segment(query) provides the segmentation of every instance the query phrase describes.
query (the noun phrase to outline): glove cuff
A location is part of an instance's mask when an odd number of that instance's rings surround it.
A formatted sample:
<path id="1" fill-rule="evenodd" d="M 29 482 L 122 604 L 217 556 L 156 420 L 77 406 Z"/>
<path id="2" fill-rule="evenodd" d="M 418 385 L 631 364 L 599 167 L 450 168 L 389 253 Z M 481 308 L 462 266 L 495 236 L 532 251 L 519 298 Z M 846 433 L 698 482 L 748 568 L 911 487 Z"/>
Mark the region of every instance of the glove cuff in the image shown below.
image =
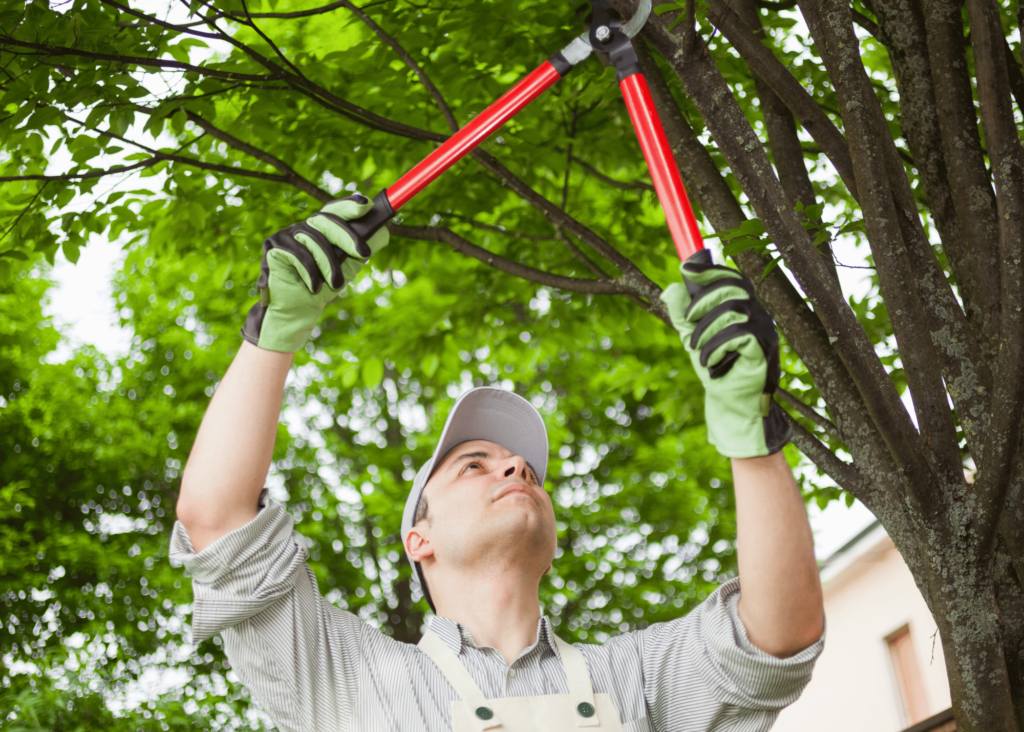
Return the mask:
<path id="1" fill-rule="evenodd" d="M 768 415 L 762 418 L 764 428 L 765 440 L 768 455 L 774 454 L 782 450 L 785 445 L 791 441 L 794 433 L 788 417 L 782 408 L 772 400 Z"/>
<path id="2" fill-rule="evenodd" d="M 268 309 L 260 302 L 256 302 L 249 311 L 243 326 L 240 331 L 243 339 L 259 347 L 259 337 L 263 321 Z"/>

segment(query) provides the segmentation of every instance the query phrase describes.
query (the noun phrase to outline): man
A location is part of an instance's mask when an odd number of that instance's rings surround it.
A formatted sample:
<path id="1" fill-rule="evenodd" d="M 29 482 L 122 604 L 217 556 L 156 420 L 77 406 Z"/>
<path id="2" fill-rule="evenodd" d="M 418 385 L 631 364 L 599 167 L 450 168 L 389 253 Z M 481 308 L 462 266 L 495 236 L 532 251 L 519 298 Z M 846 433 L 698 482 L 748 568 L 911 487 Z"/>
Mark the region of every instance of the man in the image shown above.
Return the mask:
<path id="1" fill-rule="evenodd" d="M 703 731 L 766 730 L 806 684 L 823 641 L 822 596 L 804 504 L 780 449 L 790 439 L 787 425 L 771 398 L 779 377 L 775 327 L 742 276 L 699 255 L 683 265 L 684 284 L 671 285 L 663 296 L 705 388 L 709 438 L 724 456 L 732 458 L 736 497 L 740 578 L 726 582 L 688 616 L 615 637 L 603 645 L 569 645 L 557 638 L 539 609 L 538 588 L 556 553 L 554 508 L 543 487 L 549 449 L 542 417 L 516 394 L 489 388 L 470 390 L 453 407 L 433 456 L 415 476 L 403 516 L 402 534 L 408 556 L 435 615 L 418 646 L 398 642 L 323 600 L 305 560 L 308 553 L 284 508 L 267 502 L 263 484 L 269 468 L 286 375 L 294 352 L 303 347 L 323 307 L 354 276 L 366 257 L 388 243 L 386 229 L 357 244 L 344 223 L 370 210 L 366 199 L 358 196 L 328 204 L 322 212 L 266 239 L 259 294 L 242 330 L 245 341 L 208 408 L 183 476 L 170 557 L 190 569 L 194 584 L 193 635 L 197 641 L 221 632 L 232 667 L 281 730 L 312 732 L 547 730 Z"/>

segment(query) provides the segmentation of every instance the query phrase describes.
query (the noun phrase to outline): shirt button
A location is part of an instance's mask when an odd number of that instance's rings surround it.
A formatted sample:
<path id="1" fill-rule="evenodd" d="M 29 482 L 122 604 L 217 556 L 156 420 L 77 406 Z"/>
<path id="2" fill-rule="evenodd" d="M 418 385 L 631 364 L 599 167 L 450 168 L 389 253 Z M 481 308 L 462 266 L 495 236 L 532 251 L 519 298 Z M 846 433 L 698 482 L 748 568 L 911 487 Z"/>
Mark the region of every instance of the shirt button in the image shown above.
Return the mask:
<path id="1" fill-rule="evenodd" d="M 581 702 L 577 707 L 578 714 L 585 718 L 591 718 L 595 713 L 595 708 L 589 703 L 585 702 Z"/>
<path id="2" fill-rule="evenodd" d="M 509 678 L 515 679 L 514 678 L 516 677 L 517 673 L 515 669 L 510 669 L 508 673 Z"/>
<path id="3" fill-rule="evenodd" d="M 488 720 L 494 717 L 493 712 L 494 711 L 484 706 L 476 708 L 475 713 L 478 718 L 482 720 Z"/>

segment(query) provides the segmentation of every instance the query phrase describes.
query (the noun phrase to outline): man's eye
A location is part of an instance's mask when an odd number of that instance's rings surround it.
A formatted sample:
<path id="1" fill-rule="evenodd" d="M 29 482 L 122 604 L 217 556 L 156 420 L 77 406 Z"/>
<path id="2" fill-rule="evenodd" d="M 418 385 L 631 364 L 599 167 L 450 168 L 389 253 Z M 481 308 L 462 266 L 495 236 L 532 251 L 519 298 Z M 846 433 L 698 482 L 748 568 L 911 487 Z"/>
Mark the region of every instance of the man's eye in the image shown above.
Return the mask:
<path id="1" fill-rule="evenodd" d="M 463 472 L 470 469 L 471 468 L 479 468 L 483 467 L 478 463 L 476 462 L 472 462 L 467 464 L 463 470 Z"/>

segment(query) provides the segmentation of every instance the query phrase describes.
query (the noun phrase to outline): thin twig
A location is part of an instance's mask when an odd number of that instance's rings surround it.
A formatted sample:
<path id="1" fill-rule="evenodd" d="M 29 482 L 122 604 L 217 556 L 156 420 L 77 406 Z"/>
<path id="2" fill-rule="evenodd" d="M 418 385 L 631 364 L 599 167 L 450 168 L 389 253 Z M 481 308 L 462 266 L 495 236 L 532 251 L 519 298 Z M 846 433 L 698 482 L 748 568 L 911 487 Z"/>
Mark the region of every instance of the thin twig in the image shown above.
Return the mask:
<path id="1" fill-rule="evenodd" d="M 268 37 L 255 23 L 252 18 L 245 0 L 240 0 L 244 11 L 248 21 L 248 25 L 262 38 L 267 42 L 281 60 L 286 64 L 297 74 L 304 79 L 305 77 L 301 70 L 288 59 L 273 40 Z"/>
<path id="2" fill-rule="evenodd" d="M 641 181 L 625 182 L 614 179 L 604 174 L 588 163 L 577 157 L 573 156 L 572 161 L 580 166 L 586 171 L 603 182 L 616 188 L 622 190 L 642 190 L 655 192 L 653 185 Z"/>
<path id="3" fill-rule="evenodd" d="M 867 487 L 862 475 L 856 466 L 845 462 L 839 458 L 796 420 L 786 412 L 785 417 L 794 430 L 793 442 L 812 462 L 829 476 L 842 488 L 856 497 L 863 501 L 867 494 Z"/>
<path id="4" fill-rule="evenodd" d="M 879 27 L 875 22 L 863 14 L 855 10 L 852 10 L 853 21 L 872 36 L 877 39 L 879 38 Z"/>
<path id="5" fill-rule="evenodd" d="M 0 243 L 2 243 L 13 230 L 28 211 L 33 205 L 41 193 L 46 187 L 50 181 L 44 181 L 27 205 L 21 210 L 11 225 L 0 238 Z"/>
<path id="6" fill-rule="evenodd" d="M 627 291 L 619 280 L 604 280 L 577 278 L 557 275 L 542 271 L 497 255 L 470 242 L 449 229 L 443 227 L 411 226 L 391 223 L 388 227 L 392 234 L 411 239 L 443 242 L 460 252 L 477 259 L 494 268 L 528 281 L 562 290 L 592 294 L 622 294 Z"/>
<path id="7" fill-rule="evenodd" d="M 778 386 L 775 394 L 783 401 L 805 418 L 813 422 L 824 429 L 830 436 L 839 441 L 844 441 L 837 426 L 810 406 L 805 403 L 790 392 Z"/>
<path id="8" fill-rule="evenodd" d="M 398 41 L 379 26 L 360 9 L 347 0 L 341 0 L 335 5 L 341 5 L 347 8 L 363 21 L 377 36 L 393 49 L 396 53 L 417 76 L 423 85 L 434 100 L 452 132 L 458 131 L 459 126 L 455 117 L 440 91 L 425 72 L 405 50 Z"/>
<path id="9" fill-rule="evenodd" d="M 219 39 L 219 35 L 195 30 L 188 26 L 173 24 L 116 2 L 112 0 L 100 0 L 100 2 L 109 6 L 116 8 L 122 12 L 138 18 L 142 20 L 147 24 L 153 24 L 171 30 L 193 36 L 215 39 Z M 123 27 L 135 27 L 143 24 L 137 24 L 125 22 L 120 22 L 116 25 Z"/>
<path id="10" fill-rule="evenodd" d="M 223 71 L 181 62 L 148 57 L 126 56 L 93 52 L 80 49 L 33 43 L 7 36 L 3 39 L 6 43 L 36 51 L 34 54 L 21 54 L 26 55 L 47 57 L 62 56 L 69 56 L 118 62 L 140 66 L 199 73 L 206 76 L 231 80 L 254 81 L 272 81 L 281 78 L 276 75 L 257 75 Z"/>
<path id="11" fill-rule="evenodd" d="M 477 221 L 470 217 L 452 213 L 445 213 L 442 218 L 453 218 L 468 224 L 476 228 L 495 232 L 507 237 L 521 239 L 540 241 L 551 241 L 556 239 L 556 237 L 548 236 L 532 235 L 514 231 L 510 231 L 498 226 Z"/>

